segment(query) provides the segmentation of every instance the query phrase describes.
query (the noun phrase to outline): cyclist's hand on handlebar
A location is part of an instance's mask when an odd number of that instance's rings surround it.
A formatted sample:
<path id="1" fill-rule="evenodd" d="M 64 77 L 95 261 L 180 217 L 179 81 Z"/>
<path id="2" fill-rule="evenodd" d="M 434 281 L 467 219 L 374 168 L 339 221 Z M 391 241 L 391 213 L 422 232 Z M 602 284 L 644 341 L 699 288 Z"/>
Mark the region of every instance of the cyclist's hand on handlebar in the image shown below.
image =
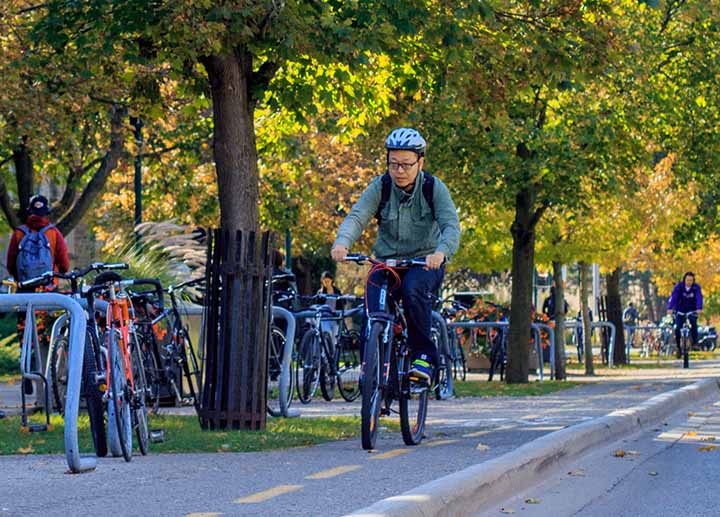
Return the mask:
<path id="1" fill-rule="evenodd" d="M 345 246 L 341 245 L 335 245 L 331 251 L 331 255 L 332 259 L 338 262 L 343 261 L 348 254 L 348 250 Z"/>
<path id="2" fill-rule="evenodd" d="M 445 257 L 444 253 L 438 251 L 426 257 L 426 269 L 439 269 L 442 265 L 444 263 Z"/>

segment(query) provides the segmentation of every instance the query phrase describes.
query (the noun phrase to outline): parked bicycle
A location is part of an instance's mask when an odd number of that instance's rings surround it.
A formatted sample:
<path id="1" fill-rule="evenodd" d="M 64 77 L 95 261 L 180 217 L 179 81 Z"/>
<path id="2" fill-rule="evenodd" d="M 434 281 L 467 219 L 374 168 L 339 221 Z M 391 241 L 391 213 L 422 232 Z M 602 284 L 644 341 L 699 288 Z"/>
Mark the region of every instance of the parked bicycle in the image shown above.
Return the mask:
<path id="1" fill-rule="evenodd" d="M 448 327 L 447 336 L 450 359 L 452 364 L 453 379 L 465 381 L 467 373 L 466 359 L 464 350 L 458 338 L 457 330 Z M 435 302 L 435 309 L 443 318 L 447 324 L 457 320 L 469 308 L 451 297 L 443 299 L 434 296 Z"/>
<path id="2" fill-rule="evenodd" d="M 691 335 L 691 325 L 690 318 L 697 315 L 697 310 L 686 312 L 675 311 L 675 315 L 685 318 L 682 326 L 680 329 L 680 352 L 683 362 L 683 368 L 689 368 L 689 353 L 692 347 L 693 343 Z"/>

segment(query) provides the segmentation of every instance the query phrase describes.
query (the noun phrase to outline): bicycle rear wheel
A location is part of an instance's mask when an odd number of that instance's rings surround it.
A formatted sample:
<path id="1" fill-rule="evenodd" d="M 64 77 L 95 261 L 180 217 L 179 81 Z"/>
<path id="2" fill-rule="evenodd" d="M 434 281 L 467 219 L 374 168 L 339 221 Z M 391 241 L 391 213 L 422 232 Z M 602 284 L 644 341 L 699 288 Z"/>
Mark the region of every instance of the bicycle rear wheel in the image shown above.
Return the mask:
<path id="1" fill-rule="evenodd" d="M 321 346 L 323 347 L 324 353 L 321 353 L 320 382 L 321 391 L 323 398 L 327 401 L 331 401 L 334 397 L 335 391 L 336 377 L 334 367 L 330 364 L 334 359 L 335 353 L 332 344 L 332 337 L 327 333 L 323 333 Z"/>
<path id="2" fill-rule="evenodd" d="M 65 401 L 67 389 L 68 369 L 68 335 L 62 332 L 53 342 L 50 349 L 50 366 L 53 398 L 56 411 L 60 414 L 64 414 Z"/>
<path id="3" fill-rule="evenodd" d="M 110 448 L 114 457 L 122 455 L 128 463 L 132 458 L 132 415 L 130 387 L 127 382 L 124 360 L 114 328 L 109 325 L 108 335 L 108 348 L 110 356 L 108 370 L 110 377 L 110 398 L 108 404 L 108 425 Z"/>
<path id="4" fill-rule="evenodd" d="M 282 416 L 284 411 L 290 406 L 293 397 L 294 381 L 294 377 L 290 371 L 284 378 L 282 375 L 282 369 L 286 343 L 286 338 L 284 333 L 279 327 L 273 326 L 270 333 L 268 356 L 268 394 L 267 401 L 269 413 L 273 416 Z"/>
<path id="5" fill-rule="evenodd" d="M 335 352 L 335 366 L 337 374 L 337 383 L 339 392 L 345 401 L 352 402 L 360 395 L 359 384 L 360 365 L 359 348 L 359 344 L 360 338 L 358 332 L 350 332 L 339 337 L 337 346 Z"/>
<path id="6" fill-rule="evenodd" d="M 103 396 L 97 380 L 97 366 L 93 343 L 93 336 L 91 332 L 87 330 L 83 363 L 83 386 L 82 390 L 86 403 L 92 437 L 95 450 L 98 457 L 105 457 L 108 452 L 107 439 L 105 426 Z"/>
<path id="7" fill-rule="evenodd" d="M 362 396 L 361 415 L 361 441 L 363 449 L 368 450 L 374 449 L 378 433 L 378 419 L 383 399 L 380 386 L 381 382 L 380 351 L 382 347 L 382 335 L 384 328 L 381 323 L 375 323 L 370 330 L 369 337 L 364 348 L 364 353 L 362 375 L 360 383 Z"/>
<path id="8" fill-rule="evenodd" d="M 402 436 L 405 444 L 411 446 L 417 445 L 421 442 L 423 437 L 427 412 L 428 397 L 429 387 L 411 383 L 407 375 L 403 375 L 399 399 L 400 419 Z M 401 358 L 400 371 L 405 372 L 409 371 L 410 361 L 409 356 L 406 355 Z"/>
<path id="9" fill-rule="evenodd" d="M 460 380 L 465 381 L 467 376 L 466 361 L 464 350 L 458 341 L 457 336 L 454 331 L 450 331 L 448 335 L 450 340 L 452 353 L 453 353 L 453 378 L 456 380 Z"/>
<path id="10" fill-rule="evenodd" d="M 185 327 L 177 334 L 181 340 L 179 344 L 181 353 L 183 357 L 183 370 L 190 394 L 193 400 L 193 404 L 198 412 L 200 407 L 201 371 L 193 345 L 189 335 Z"/>
<path id="11" fill-rule="evenodd" d="M 303 404 L 309 404 L 317 390 L 320 377 L 320 366 L 319 337 L 313 329 L 309 329 L 303 336 L 300 345 L 301 356 L 299 364 L 296 371 L 296 382 L 299 399 Z"/>
<path id="12" fill-rule="evenodd" d="M 142 455 L 147 455 L 148 450 L 149 434 L 148 416 L 147 407 L 145 403 L 146 398 L 149 392 L 145 375 L 145 367 L 143 359 L 144 353 L 135 333 L 131 332 L 129 341 L 129 350 L 130 348 L 134 391 L 132 401 L 132 408 L 133 424 L 138 440 L 138 447 Z"/>

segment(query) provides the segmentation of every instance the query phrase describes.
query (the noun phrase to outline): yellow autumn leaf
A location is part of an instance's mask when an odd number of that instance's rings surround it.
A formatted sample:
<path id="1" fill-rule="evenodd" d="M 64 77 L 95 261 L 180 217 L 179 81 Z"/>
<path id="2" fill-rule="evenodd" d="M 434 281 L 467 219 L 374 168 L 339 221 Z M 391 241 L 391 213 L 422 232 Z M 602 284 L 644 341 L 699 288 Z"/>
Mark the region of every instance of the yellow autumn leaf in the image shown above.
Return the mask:
<path id="1" fill-rule="evenodd" d="M 514 514 L 515 512 L 516 511 L 510 508 L 501 508 L 500 511 L 501 513 L 506 514 Z"/>
<path id="2" fill-rule="evenodd" d="M 530 504 L 538 504 L 542 501 L 540 499 L 534 498 L 526 498 L 524 501 L 525 503 Z"/>
<path id="3" fill-rule="evenodd" d="M 17 452 L 20 454 L 30 454 L 35 451 L 34 450 L 32 446 L 32 444 L 31 444 L 26 448 L 18 448 Z"/>
<path id="4" fill-rule="evenodd" d="M 707 452 L 712 451 L 717 449 L 719 447 L 716 445 L 708 445 L 698 448 L 698 451 L 703 452 Z"/>
<path id="5" fill-rule="evenodd" d="M 626 454 L 626 452 L 625 451 L 621 449 L 618 449 L 614 452 L 614 456 L 617 457 L 621 458 L 625 456 Z"/>
<path id="6" fill-rule="evenodd" d="M 480 443 L 476 446 L 476 450 L 485 451 L 490 449 L 491 448 L 487 445 Z"/>

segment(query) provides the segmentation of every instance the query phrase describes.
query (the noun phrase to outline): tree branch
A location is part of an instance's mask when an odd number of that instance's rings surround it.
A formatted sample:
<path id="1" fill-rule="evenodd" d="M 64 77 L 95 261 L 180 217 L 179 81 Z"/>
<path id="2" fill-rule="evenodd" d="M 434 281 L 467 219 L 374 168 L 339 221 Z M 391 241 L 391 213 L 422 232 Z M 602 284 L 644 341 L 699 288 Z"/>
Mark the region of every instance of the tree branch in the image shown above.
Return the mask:
<path id="1" fill-rule="evenodd" d="M 530 230 L 533 230 L 541 218 L 544 213 L 551 204 L 547 201 L 543 201 L 542 205 L 535 210 L 530 221 L 528 226 Z"/>
<path id="2" fill-rule="evenodd" d="M 6 186 L 4 181 L 0 177 L 0 207 L 7 221 L 11 228 L 16 228 L 22 224 L 22 223 L 10 200 Z"/>
<path id="3" fill-rule="evenodd" d="M 686 0 L 668 0 L 666 10 L 660 29 L 659 33 L 661 34 L 665 32 L 669 25 L 671 21 L 673 16 L 679 12 L 682 7 L 686 2 Z"/>
<path id="4" fill-rule="evenodd" d="M 124 128 L 124 120 L 127 115 L 127 109 L 124 105 L 115 104 L 111 109 L 111 125 L 109 149 L 101 160 L 99 166 L 73 206 L 62 218 L 57 224 L 58 229 L 64 234 L 68 234 L 77 224 L 81 219 L 105 185 L 110 174 L 116 167 L 124 149 L 126 135 Z"/>

